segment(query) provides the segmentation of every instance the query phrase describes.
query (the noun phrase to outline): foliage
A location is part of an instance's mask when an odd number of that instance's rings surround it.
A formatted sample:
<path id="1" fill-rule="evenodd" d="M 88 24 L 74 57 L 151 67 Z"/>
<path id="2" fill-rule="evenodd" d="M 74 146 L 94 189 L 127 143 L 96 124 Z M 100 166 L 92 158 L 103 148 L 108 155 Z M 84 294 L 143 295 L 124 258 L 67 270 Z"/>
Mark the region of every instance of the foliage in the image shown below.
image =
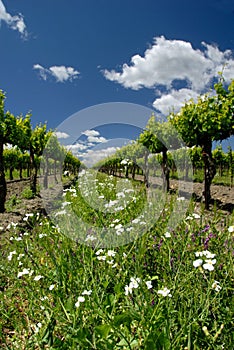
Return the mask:
<path id="1" fill-rule="evenodd" d="M 171 215 L 171 203 L 167 202 L 154 228 L 132 242 L 115 248 L 100 249 L 93 244 L 87 245 L 66 235 L 52 222 L 36 213 L 27 213 L 24 221 L 29 225 L 24 231 L 12 223 L 9 236 L 5 236 L 2 242 L 0 273 L 0 298 L 1 316 L 0 339 L 1 349 L 129 349 L 210 349 L 231 349 L 234 341 L 233 316 L 233 249 L 234 237 L 233 216 L 226 216 L 224 221 L 221 213 L 215 212 L 213 216 L 205 217 L 202 212 L 195 212 L 193 202 L 185 217 L 178 225 L 165 232 L 165 223 Z M 93 224 L 92 231 L 84 232 L 87 238 L 95 237 L 95 225 L 102 225 L 99 212 L 92 209 L 88 203 L 90 192 L 84 199 L 83 184 L 64 192 L 64 208 L 67 213 L 60 213 L 61 221 L 69 224 L 69 206 L 81 216 Z M 118 197 L 114 178 L 101 174 L 96 182 L 98 195 L 106 198 L 109 202 Z M 142 210 L 140 199 L 138 205 L 115 212 L 115 219 L 129 222 L 137 234 L 141 226 L 142 217 L 138 223 L 134 225 L 135 210 Z M 142 198 L 142 189 L 134 182 L 137 200 Z M 105 218 L 105 224 L 113 224 L 113 213 Z M 73 227 L 77 234 L 83 230 L 82 226 Z"/>

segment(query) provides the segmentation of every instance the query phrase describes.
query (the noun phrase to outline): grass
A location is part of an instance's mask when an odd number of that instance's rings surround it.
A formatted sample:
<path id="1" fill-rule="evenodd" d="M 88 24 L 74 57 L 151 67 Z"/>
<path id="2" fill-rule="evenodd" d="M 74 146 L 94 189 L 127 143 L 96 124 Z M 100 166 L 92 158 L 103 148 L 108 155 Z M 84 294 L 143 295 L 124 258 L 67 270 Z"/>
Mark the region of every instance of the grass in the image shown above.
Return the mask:
<path id="1" fill-rule="evenodd" d="M 162 198 L 158 201 L 148 197 L 142 184 L 125 180 L 120 180 L 100 174 L 97 179 L 86 174 L 80 181 L 80 185 L 64 192 L 63 203 L 53 222 L 35 213 L 28 213 L 25 219 L 28 223 L 28 229 L 24 231 L 12 224 L 10 235 L 5 235 L 1 243 L 2 248 L 0 270 L 0 304 L 1 314 L 0 339 L 1 349 L 150 349 L 179 349 L 231 349 L 234 342 L 234 325 L 233 321 L 234 299 L 234 251 L 233 214 L 223 217 L 221 212 L 216 211 L 212 217 L 204 211 L 195 214 L 194 203 L 190 203 L 185 217 L 174 227 L 167 228 L 167 224 L 176 201 L 176 197 Z M 126 244 L 117 244 L 122 236 L 130 238 Z M 105 232 L 112 240 L 103 237 L 102 227 L 109 228 Z M 158 213 L 157 218 L 148 224 L 153 212 Z M 149 202 L 149 215 L 144 209 Z M 72 216 L 82 218 L 78 223 Z M 129 227 L 128 236 L 125 231 Z"/>

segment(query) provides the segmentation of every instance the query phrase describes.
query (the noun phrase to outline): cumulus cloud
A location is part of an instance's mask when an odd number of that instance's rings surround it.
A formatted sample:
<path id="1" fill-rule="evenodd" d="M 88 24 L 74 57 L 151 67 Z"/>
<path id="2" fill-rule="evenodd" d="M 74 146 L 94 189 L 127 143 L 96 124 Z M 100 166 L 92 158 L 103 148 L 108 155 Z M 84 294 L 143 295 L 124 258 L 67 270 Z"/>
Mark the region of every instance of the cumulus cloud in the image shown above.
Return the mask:
<path id="1" fill-rule="evenodd" d="M 52 66 L 48 68 L 46 68 L 39 64 L 35 64 L 33 67 L 33 69 L 38 71 L 40 76 L 43 80 L 47 80 L 48 77 L 54 77 L 58 83 L 59 82 L 72 81 L 77 78 L 80 73 L 72 67 L 58 66 Z"/>
<path id="2" fill-rule="evenodd" d="M 86 136 L 87 136 L 87 141 L 91 143 L 91 144 L 94 143 L 103 143 L 107 142 L 107 139 L 103 137 L 99 136 L 100 134 L 98 131 L 94 130 L 87 130 L 82 133 L 83 134 Z"/>
<path id="3" fill-rule="evenodd" d="M 88 146 L 82 143 L 75 143 L 77 144 L 67 145 L 65 147 L 66 149 L 71 151 L 73 154 L 77 155 L 79 151 L 83 151 L 87 149 L 88 147 Z"/>
<path id="4" fill-rule="evenodd" d="M 187 100 L 201 93 L 210 86 L 213 79 L 218 76 L 218 71 L 223 71 L 223 76 L 227 83 L 234 77 L 234 61 L 231 50 L 220 51 L 218 47 L 202 42 L 203 50 L 195 49 L 192 47 L 191 43 L 180 40 L 167 40 L 164 36 L 154 38 L 154 44 L 150 48 L 146 50 L 143 57 L 139 55 L 134 55 L 131 59 L 130 64 L 124 63 L 120 72 L 113 70 L 104 70 L 103 73 L 106 79 L 116 82 L 127 88 L 138 90 L 142 88 L 163 89 L 163 95 L 154 101 L 153 105 L 162 113 L 170 107 L 164 104 L 173 102 L 177 108 L 183 101 L 183 97 Z M 173 83 L 180 81 L 183 86 L 176 94 Z"/>
<path id="5" fill-rule="evenodd" d="M 184 88 L 177 90 L 173 89 L 168 93 L 163 94 L 153 102 L 153 107 L 158 110 L 164 115 L 168 115 L 172 110 L 173 108 L 174 112 L 175 112 L 179 111 L 182 106 L 191 99 L 192 99 L 196 100 L 199 95 L 198 93 L 190 89 Z"/>
<path id="6" fill-rule="evenodd" d="M 26 38 L 28 34 L 27 32 L 25 23 L 22 14 L 18 14 L 13 16 L 9 13 L 7 12 L 5 7 L 2 1 L 0 0 L 0 22 L 2 21 L 6 22 L 7 25 L 14 30 L 16 30 L 20 33 L 23 38 Z"/>
<path id="7" fill-rule="evenodd" d="M 69 137 L 69 135 L 68 134 L 64 132 L 57 131 L 53 133 L 55 134 L 54 135 L 59 139 L 65 139 Z"/>
<path id="8" fill-rule="evenodd" d="M 99 136 L 100 134 L 98 131 L 94 130 L 87 130 L 82 133 L 83 134 L 88 137 L 89 136 Z"/>
<path id="9" fill-rule="evenodd" d="M 87 152 L 80 154 L 80 157 L 82 161 L 86 166 L 90 167 L 92 166 L 99 161 L 115 153 L 119 148 L 120 147 L 115 147 L 111 146 L 113 147 L 108 147 L 104 149 L 92 150 L 94 149 L 87 150 Z"/>

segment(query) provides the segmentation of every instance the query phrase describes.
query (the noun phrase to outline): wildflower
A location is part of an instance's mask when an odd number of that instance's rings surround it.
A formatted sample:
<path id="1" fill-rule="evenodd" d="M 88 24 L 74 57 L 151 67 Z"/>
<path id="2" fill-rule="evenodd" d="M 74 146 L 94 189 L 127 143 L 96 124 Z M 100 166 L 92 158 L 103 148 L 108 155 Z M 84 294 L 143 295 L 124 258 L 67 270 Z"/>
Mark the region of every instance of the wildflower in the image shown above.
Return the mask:
<path id="1" fill-rule="evenodd" d="M 185 197 L 179 197 L 178 196 L 177 201 L 184 201 L 185 199 Z"/>
<path id="2" fill-rule="evenodd" d="M 34 281 L 38 281 L 42 278 L 44 277 L 40 275 L 39 275 L 34 277 Z"/>
<path id="3" fill-rule="evenodd" d="M 107 260 L 107 263 L 111 265 L 113 265 L 114 261 L 115 260 Z"/>
<path id="4" fill-rule="evenodd" d="M 79 296 L 77 302 L 75 303 L 75 307 L 79 307 L 80 305 L 81 302 L 82 304 L 85 300 L 86 299 L 82 296 Z"/>
<path id="5" fill-rule="evenodd" d="M 203 268 L 206 270 L 212 271 L 214 270 L 214 266 L 212 266 L 216 263 L 216 259 L 206 259 L 205 262 L 207 263 L 203 264 Z"/>
<path id="6" fill-rule="evenodd" d="M 117 253 L 113 250 L 108 250 L 107 255 L 111 257 L 112 255 L 114 257 L 116 254 Z"/>
<path id="7" fill-rule="evenodd" d="M 203 261 L 202 259 L 198 259 L 194 261 L 193 260 L 193 265 L 194 267 L 198 267 L 202 265 Z"/>
<path id="8" fill-rule="evenodd" d="M 140 282 L 140 278 L 135 278 L 131 277 L 130 280 L 131 281 L 130 284 L 131 288 L 138 288 Z"/>
<path id="9" fill-rule="evenodd" d="M 87 291 L 89 290 L 84 290 L 82 293 L 82 295 L 91 295 L 92 291 L 92 290 Z"/>
<path id="10" fill-rule="evenodd" d="M 100 249 L 94 254 L 99 255 L 101 254 L 99 253 L 103 253 L 103 249 Z"/>
<path id="11" fill-rule="evenodd" d="M 17 276 L 19 278 L 23 276 L 23 275 L 30 274 L 30 270 L 25 268 L 24 267 L 23 271 L 19 272 Z"/>
<path id="12" fill-rule="evenodd" d="M 7 229 L 14 228 L 15 229 L 17 227 L 18 223 L 11 222 L 7 227 Z"/>
<path id="13" fill-rule="evenodd" d="M 148 289 L 152 289 L 153 288 L 152 283 L 152 281 L 147 281 L 145 282 L 146 284 Z"/>
<path id="14" fill-rule="evenodd" d="M 215 256 L 215 254 L 211 253 L 207 250 L 205 250 L 204 252 L 203 250 L 203 255 L 208 259 L 213 259 Z"/>
<path id="15" fill-rule="evenodd" d="M 54 289 L 55 285 L 53 284 L 52 283 L 49 287 L 49 289 L 50 291 Z"/>
<path id="16" fill-rule="evenodd" d="M 22 241 L 22 237 L 18 236 L 20 237 L 16 237 L 15 240 L 18 241 Z"/>
<path id="17" fill-rule="evenodd" d="M 168 297 L 172 297 L 171 293 L 170 295 L 170 290 L 168 288 L 164 287 L 162 290 L 158 290 L 157 293 L 160 294 L 165 297 L 168 296 Z"/>
<path id="18" fill-rule="evenodd" d="M 93 241 L 97 239 L 97 238 L 92 235 L 88 235 L 85 240 L 86 241 Z"/>
<path id="19" fill-rule="evenodd" d="M 229 226 L 228 231 L 230 233 L 234 232 L 234 226 Z"/>
<path id="20" fill-rule="evenodd" d="M 100 260 L 105 261 L 106 260 L 106 256 L 104 255 L 102 256 L 98 256 L 97 258 L 100 262 Z"/>
<path id="21" fill-rule="evenodd" d="M 26 221 L 30 218 L 28 217 L 32 217 L 35 215 L 32 213 L 27 213 L 29 214 L 26 213 L 24 218 L 22 219 L 25 221 Z"/>
<path id="22" fill-rule="evenodd" d="M 48 297 L 46 296 L 42 297 L 39 299 L 42 301 L 48 300 Z"/>
<path id="23" fill-rule="evenodd" d="M 170 238 L 171 236 L 170 232 L 167 232 L 163 235 L 167 238 Z"/>
<path id="24" fill-rule="evenodd" d="M 132 294 L 132 287 L 129 285 L 130 286 L 126 285 L 125 288 L 125 295 Z"/>
<path id="25" fill-rule="evenodd" d="M 44 233 L 40 234 L 39 233 L 39 238 L 42 238 L 47 236 L 47 234 L 42 234 Z"/>
<path id="26" fill-rule="evenodd" d="M 14 254 L 15 256 L 16 252 L 17 251 L 13 251 L 9 253 L 8 257 L 7 257 L 9 261 L 11 261 Z"/>
<path id="27" fill-rule="evenodd" d="M 132 219 L 132 223 L 135 223 L 133 224 L 138 223 L 139 223 L 140 220 L 137 218 L 133 220 Z"/>
<path id="28" fill-rule="evenodd" d="M 62 208 L 63 208 L 68 205 L 73 204 L 70 202 L 66 201 L 62 203 Z"/>
<path id="29" fill-rule="evenodd" d="M 119 198 L 124 198 L 125 196 L 124 192 L 120 192 L 115 195 Z"/>
<path id="30" fill-rule="evenodd" d="M 62 215 L 66 215 L 67 214 L 66 210 L 60 210 L 62 211 L 58 211 L 55 215 L 55 216 Z"/>
<path id="31" fill-rule="evenodd" d="M 35 333 L 38 333 L 40 329 L 42 326 L 42 324 L 40 322 L 36 324 L 38 325 L 35 326 Z"/>
<path id="32" fill-rule="evenodd" d="M 221 282 L 215 281 L 214 282 L 212 285 L 212 289 L 213 289 L 218 292 L 220 291 L 222 287 L 221 288 L 220 283 Z"/>

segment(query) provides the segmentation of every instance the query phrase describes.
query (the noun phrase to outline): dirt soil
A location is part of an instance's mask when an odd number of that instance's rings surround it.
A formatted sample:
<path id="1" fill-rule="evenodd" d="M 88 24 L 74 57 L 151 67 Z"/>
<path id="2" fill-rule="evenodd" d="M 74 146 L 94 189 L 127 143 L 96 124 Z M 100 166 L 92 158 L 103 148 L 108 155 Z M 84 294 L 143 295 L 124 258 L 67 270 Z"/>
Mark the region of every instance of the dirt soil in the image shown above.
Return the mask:
<path id="1" fill-rule="evenodd" d="M 23 219 L 26 213 L 38 212 L 43 215 L 46 215 L 46 212 L 44 208 L 42 199 L 38 196 L 32 199 L 26 199 L 21 196 L 22 192 L 25 188 L 29 188 L 29 180 L 22 180 L 20 181 L 17 180 L 13 181 L 7 181 L 7 202 L 10 203 L 12 198 L 16 196 L 16 204 L 10 207 L 8 203 L 8 210 L 2 214 L 0 212 L 0 233 L 3 233 L 7 231 L 7 226 L 12 222 L 20 224 L 21 227 L 27 225 Z M 234 204 L 234 189 L 233 187 L 213 185 L 212 184 L 211 189 L 212 198 L 216 201 L 216 207 L 221 210 L 225 214 L 229 214 L 233 212 Z M 202 200 L 203 184 L 197 183 L 193 183 L 193 189 L 194 197 L 196 198 L 198 207 Z M 171 180 L 170 183 L 172 190 L 178 188 L 178 182 L 175 180 Z M 180 183 L 180 187 L 186 191 L 186 184 Z M 212 209 L 213 204 L 211 204 L 211 213 Z"/>

